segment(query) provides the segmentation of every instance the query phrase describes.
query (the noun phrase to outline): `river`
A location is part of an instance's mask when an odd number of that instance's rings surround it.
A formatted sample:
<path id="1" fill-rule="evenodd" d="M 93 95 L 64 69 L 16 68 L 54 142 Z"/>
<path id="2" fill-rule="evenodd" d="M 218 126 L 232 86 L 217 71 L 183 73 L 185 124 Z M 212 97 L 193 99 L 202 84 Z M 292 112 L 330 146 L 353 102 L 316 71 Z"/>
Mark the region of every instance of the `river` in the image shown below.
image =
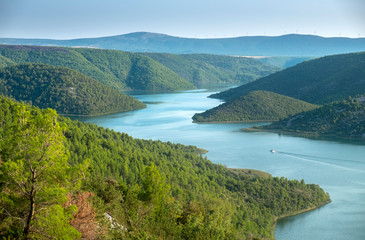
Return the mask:
<path id="1" fill-rule="evenodd" d="M 330 194 L 332 202 L 318 209 L 295 216 L 279 220 L 275 232 L 276 239 L 281 240 L 354 240 L 365 239 L 365 145 L 360 145 L 356 143 L 318 140 L 260 132 L 241 132 L 240 129 L 253 126 L 255 123 L 209 124 L 193 124 L 191 118 L 194 114 L 221 104 L 219 100 L 206 98 L 211 94 L 217 91 L 217 89 L 205 90 L 195 90 L 171 93 L 154 93 L 148 94 L 132 93 L 133 96 L 147 104 L 147 108 L 135 111 L 88 118 L 78 118 L 79 120 L 92 123 L 118 131 L 127 133 L 136 138 L 159 140 L 198 146 L 208 150 L 207 156 L 213 163 L 220 163 L 231 168 L 247 168 L 256 169 L 268 172 L 274 176 L 281 176 L 291 179 L 304 179 L 306 183 L 313 183 L 318 184 Z M 275 149 L 277 153 L 271 153 L 269 149 Z"/>

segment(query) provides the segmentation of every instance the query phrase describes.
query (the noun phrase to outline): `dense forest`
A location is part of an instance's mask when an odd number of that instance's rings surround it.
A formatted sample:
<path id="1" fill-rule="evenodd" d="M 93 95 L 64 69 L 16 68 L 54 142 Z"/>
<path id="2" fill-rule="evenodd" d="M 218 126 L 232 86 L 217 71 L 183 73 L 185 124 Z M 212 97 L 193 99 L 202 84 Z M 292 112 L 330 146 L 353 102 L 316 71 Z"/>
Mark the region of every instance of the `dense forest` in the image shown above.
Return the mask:
<path id="1" fill-rule="evenodd" d="M 96 115 L 119 112 L 127 111 L 144 108 L 144 104 L 134 98 L 102 84 L 95 80 L 76 71 L 63 67 L 58 67 L 42 64 L 22 64 L 4 68 L 0 68 L 0 94 L 11 97 L 19 101 L 25 101 L 41 108 L 52 108 L 57 110 L 60 114 L 75 115 Z"/>
<path id="2" fill-rule="evenodd" d="M 221 165 L 213 164 L 201 155 L 196 147 L 158 141 L 134 139 L 126 134 L 57 116 L 56 111 L 49 109 L 42 110 L 1 97 L 0 99 L 0 236 L 6 239 L 76 239 L 82 237 L 86 239 L 273 239 L 273 231 L 277 217 L 293 214 L 328 203 L 329 197 L 319 186 L 299 181 L 265 175 L 261 177 L 248 171 L 232 170 Z"/>
<path id="3" fill-rule="evenodd" d="M 263 90 L 270 91 L 302 100 L 314 104 L 323 104 L 346 99 L 350 96 L 354 96 L 365 93 L 365 86 L 364 82 L 365 76 L 365 52 L 356 53 L 328 56 L 304 62 L 292 67 L 259 79 L 258 80 L 211 96 L 211 97 L 223 99 L 227 101 L 233 100 L 245 95 L 250 92 L 257 90 Z"/>
<path id="4" fill-rule="evenodd" d="M 230 102 L 224 103 L 212 109 L 206 111 L 202 113 L 196 114 L 192 117 L 195 122 L 238 122 L 261 121 L 276 121 L 294 114 L 305 111 L 311 110 L 318 107 L 318 106 L 299 100 L 293 98 L 270 92 L 264 91 L 254 91 L 246 95 L 238 98 Z"/>
<path id="5" fill-rule="evenodd" d="M 20 64 L 23 63 L 41 63 L 56 66 L 61 66 L 70 68 L 84 74 L 97 80 L 104 84 L 119 90 L 128 90 L 132 89 L 145 90 L 174 90 L 193 89 L 193 85 L 166 67 L 151 59 L 137 54 L 113 50 L 108 50 L 73 48 L 50 47 L 30 46 L 18 46 L 0 45 L 0 54 L 4 60 L 0 60 L 1 66 L 9 66 L 12 62 Z M 137 82 L 142 80 L 144 82 Z"/>
<path id="6" fill-rule="evenodd" d="M 52 47 L 0 45 L 0 67 L 4 67 L 24 63 L 41 63 L 56 66 L 68 67 L 82 73 L 118 90 L 163 90 L 168 91 L 188 89 L 192 89 L 202 84 L 217 83 L 246 83 L 279 70 L 279 68 L 268 65 L 253 59 L 226 56 L 206 55 L 181 55 L 161 54 L 157 53 L 151 54 L 143 54 L 131 53 L 113 50 L 105 50 L 86 48 L 74 48 Z"/>
<path id="7" fill-rule="evenodd" d="M 345 100 L 331 103 L 314 110 L 298 114 L 267 126 L 257 127 L 260 129 L 267 130 L 280 131 L 292 133 L 305 134 L 323 136 L 331 136 L 349 138 L 365 138 L 365 95 Z"/>
<path id="8" fill-rule="evenodd" d="M 169 68 L 185 79 L 197 86 L 204 84 L 219 83 L 247 83 L 280 70 L 280 68 L 272 66 L 273 65 L 264 64 L 257 60 L 252 58 L 227 56 L 203 54 L 182 54 L 178 55 L 176 54 L 154 53 L 143 53 L 143 55 L 148 56 Z"/>

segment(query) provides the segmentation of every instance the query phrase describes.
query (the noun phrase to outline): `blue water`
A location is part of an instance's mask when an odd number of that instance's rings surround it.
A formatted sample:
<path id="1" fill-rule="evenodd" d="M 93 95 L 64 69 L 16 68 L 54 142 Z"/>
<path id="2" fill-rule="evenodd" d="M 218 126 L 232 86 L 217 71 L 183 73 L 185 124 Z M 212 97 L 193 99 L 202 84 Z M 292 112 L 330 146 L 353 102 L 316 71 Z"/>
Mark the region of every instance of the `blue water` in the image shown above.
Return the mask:
<path id="1" fill-rule="evenodd" d="M 306 183 L 320 184 L 330 195 L 333 202 L 313 211 L 280 220 L 275 231 L 275 238 L 281 240 L 293 240 L 298 239 L 309 240 L 341 240 L 345 239 L 352 240 L 365 239 L 365 146 L 350 142 L 344 143 L 333 141 L 316 140 L 261 132 L 249 133 L 238 131 L 243 128 L 255 125 L 242 123 L 228 124 L 193 124 L 191 118 L 194 114 L 216 106 L 221 103 L 219 100 L 207 98 L 213 91 L 200 89 L 175 93 L 155 94 L 134 94 L 136 98 L 148 104 L 146 109 L 129 112 L 89 118 L 78 118 L 81 120 L 126 133 L 136 138 L 159 140 L 198 146 L 208 150 L 207 157 L 213 162 L 222 164 L 232 168 L 248 168 L 262 170 L 268 172 L 274 176 L 283 176 L 290 179 L 304 179 Z M 271 153 L 269 149 L 277 149 L 276 153 Z"/>

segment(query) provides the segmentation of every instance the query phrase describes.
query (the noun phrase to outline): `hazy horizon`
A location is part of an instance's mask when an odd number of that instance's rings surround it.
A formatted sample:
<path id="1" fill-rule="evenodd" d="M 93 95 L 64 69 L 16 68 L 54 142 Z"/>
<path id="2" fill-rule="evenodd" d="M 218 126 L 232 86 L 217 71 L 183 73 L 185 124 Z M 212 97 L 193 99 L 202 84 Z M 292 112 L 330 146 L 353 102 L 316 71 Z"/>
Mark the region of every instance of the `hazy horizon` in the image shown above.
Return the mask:
<path id="1" fill-rule="evenodd" d="M 365 37 L 365 18 L 362 12 L 365 7 L 365 2 L 361 0 L 312 0 L 304 1 L 280 0 L 274 1 L 270 0 L 250 1 L 228 0 L 224 1 L 208 0 L 193 1 L 193 0 L 178 1 L 158 0 L 154 1 L 142 0 L 135 1 L 123 0 L 107 0 L 103 1 L 91 0 L 67 0 L 59 1 L 37 0 L 0 0 L 0 38 L 68 39 L 89 38 L 120 35 L 137 32 L 149 32 L 187 38 L 227 38 L 245 36 L 278 36 L 290 34 L 313 35 L 325 37 L 340 37 L 361 38 Z"/>

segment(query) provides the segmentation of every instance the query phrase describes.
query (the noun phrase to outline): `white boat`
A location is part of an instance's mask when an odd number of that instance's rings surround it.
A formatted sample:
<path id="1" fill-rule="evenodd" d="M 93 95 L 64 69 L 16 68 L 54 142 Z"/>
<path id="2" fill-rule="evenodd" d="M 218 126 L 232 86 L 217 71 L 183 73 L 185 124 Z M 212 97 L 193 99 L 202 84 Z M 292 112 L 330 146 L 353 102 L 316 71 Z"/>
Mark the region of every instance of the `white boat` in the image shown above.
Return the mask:
<path id="1" fill-rule="evenodd" d="M 275 153 L 275 149 L 271 149 L 270 151 L 271 153 Z"/>

